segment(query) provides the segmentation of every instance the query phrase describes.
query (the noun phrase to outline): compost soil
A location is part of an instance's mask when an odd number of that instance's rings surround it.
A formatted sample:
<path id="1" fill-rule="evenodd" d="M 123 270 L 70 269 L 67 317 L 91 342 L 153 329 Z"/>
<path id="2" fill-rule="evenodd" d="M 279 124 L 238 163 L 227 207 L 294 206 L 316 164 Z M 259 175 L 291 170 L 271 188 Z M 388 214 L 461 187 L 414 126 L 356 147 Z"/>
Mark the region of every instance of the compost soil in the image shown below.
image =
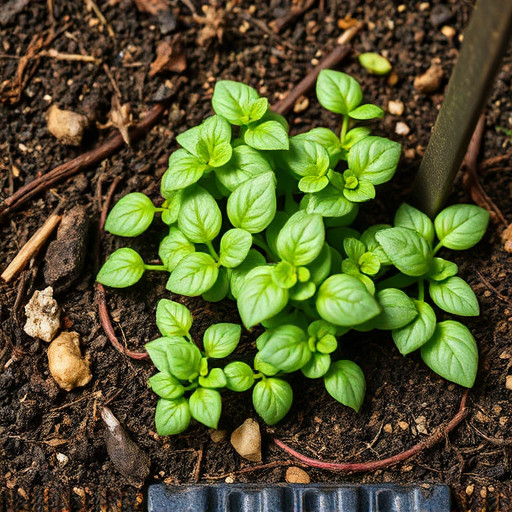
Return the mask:
<path id="1" fill-rule="evenodd" d="M 100 326 L 94 288 L 95 256 L 99 217 L 98 180 L 103 194 L 116 177 L 120 177 L 114 200 L 133 190 L 145 192 L 158 202 L 159 183 L 177 135 L 211 113 L 210 101 L 216 79 L 233 79 L 251 84 L 274 103 L 290 90 L 335 46 L 337 37 L 356 19 L 366 23 L 353 42 L 354 52 L 338 67 L 360 79 L 367 100 L 387 108 L 389 100 L 404 102 L 403 116 L 389 115 L 375 124 L 375 132 L 403 143 L 404 155 L 393 183 L 379 188 L 377 199 L 361 209 L 359 223 L 389 221 L 410 188 L 443 97 L 443 88 L 459 52 L 462 31 L 469 21 L 472 2 L 454 0 L 445 3 L 376 1 L 320 1 L 276 35 L 271 24 L 291 11 L 290 2 L 222 2 L 200 5 L 196 2 L 134 0 L 39 2 L 10 0 L 4 4 L 0 18 L 0 135 L 1 195 L 6 197 L 41 174 L 101 143 L 115 128 L 104 128 L 117 88 L 121 105 L 129 103 L 134 120 L 140 119 L 163 84 L 175 93 L 163 120 L 133 147 L 126 147 L 100 164 L 34 198 L 3 223 L 0 244 L 2 270 L 61 201 L 65 212 L 76 206 L 85 206 L 91 222 L 85 268 L 71 287 L 56 294 L 66 328 L 80 333 L 83 351 L 90 357 L 93 379 L 87 386 L 67 393 L 59 389 L 49 374 L 45 344 L 24 334 L 24 306 L 35 289 L 45 288 L 43 251 L 15 282 L 1 284 L 0 319 L 0 495 L 4 509 L 16 510 L 26 506 L 36 510 L 70 509 L 143 510 L 147 484 L 227 481 L 246 482 L 283 482 L 290 458 L 270 441 L 273 434 L 306 455 L 329 461 L 368 461 L 399 453 L 416 444 L 457 412 L 463 389 L 434 375 L 416 355 L 401 357 L 387 332 L 343 337 L 342 354 L 361 365 L 367 378 L 367 396 L 359 414 L 331 400 L 321 383 L 294 377 L 295 403 L 285 420 L 270 429 L 260 421 L 263 435 L 263 462 L 275 465 L 238 474 L 253 464 L 241 459 L 229 444 L 229 434 L 248 417 L 255 417 L 249 394 L 226 394 L 219 428 L 228 431 L 227 439 L 214 443 L 207 428 L 195 423 L 182 435 L 163 439 L 156 435 L 153 420 L 156 398 L 145 383 L 154 370 L 150 362 L 131 360 L 113 348 Z M 512 400 L 505 381 L 512 372 L 512 266 L 500 235 L 504 227 L 493 223 L 482 242 L 470 251 L 443 254 L 455 260 L 480 299 L 481 317 L 466 319 L 481 352 L 478 378 L 468 397 L 469 415 L 443 442 L 411 459 L 384 470 L 350 475 L 305 468 L 313 482 L 445 482 L 451 486 L 457 510 L 509 510 L 512 505 Z M 153 315 L 158 299 L 169 296 L 163 276 L 150 272 L 137 286 L 124 290 L 107 290 L 108 305 L 118 338 L 134 351 L 158 335 Z M 117 472 L 107 453 L 99 408 L 107 404 L 151 462 L 151 477 L 142 487 L 136 488 Z M 488 102 L 482 160 L 510 153 L 510 136 L 496 127 L 512 127 L 511 75 L 512 59 L 508 54 Z M 87 115 L 92 122 L 80 147 L 65 146 L 49 134 L 44 114 L 52 104 Z M 480 168 L 481 184 L 509 222 L 512 218 L 510 160 Z M 336 128 L 340 119 L 320 108 L 312 91 L 289 115 L 292 134 L 321 125 Z M 194 334 L 198 336 L 214 321 L 239 321 L 236 309 L 231 303 L 209 304 L 195 299 L 186 301 L 195 316 Z M 162 226 L 157 223 L 148 233 L 134 240 L 105 236 L 100 258 L 127 244 L 141 251 L 148 261 L 154 260 Z M 388 57 L 393 66 L 393 77 L 372 76 L 357 63 L 357 53 L 374 50 Z M 445 78 L 436 93 L 420 95 L 412 83 L 434 63 L 442 67 Z M 450 202 L 470 202 L 459 175 Z M 49 50 L 99 59 L 95 62 L 60 60 Z M 161 48 L 165 66 L 150 66 L 162 41 L 169 44 Z M 240 351 L 250 351 L 255 335 L 245 331 Z M 397 121 L 407 124 L 401 135 L 395 133 Z"/>

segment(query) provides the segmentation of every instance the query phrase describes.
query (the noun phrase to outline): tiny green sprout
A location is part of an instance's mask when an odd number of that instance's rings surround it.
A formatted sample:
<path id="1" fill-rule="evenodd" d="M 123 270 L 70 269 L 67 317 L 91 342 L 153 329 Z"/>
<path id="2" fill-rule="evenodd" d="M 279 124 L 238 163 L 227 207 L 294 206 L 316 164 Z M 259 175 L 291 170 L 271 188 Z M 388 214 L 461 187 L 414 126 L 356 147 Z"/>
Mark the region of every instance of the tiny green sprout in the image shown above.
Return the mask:
<path id="1" fill-rule="evenodd" d="M 358 59 L 361 65 L 371 73 L 377 75 L 386 75 L 391 71 L 392 67 L 389 61 L 384 57 L 377 53 L 371 52 L 363 53 L 358 56 Z"/>
<path id="2" fill-rule="evenodd" d="M 380 119 L 385 112 L 378 106 L 364 103 L 360 83 L 347 74 L 325 69 L 318 76 L 316 91 L 321 106 L 339 115 L 337 131 L 321 126 L 289 138 L 287 120 L 269 110 L 269 102 L 250 86 L 232 81 L 217 82 L 212 99 L 213 115 L 176 136 L 181 147 L 170 155 L 169 166 L 161 181 L 162 200 L 156 201 L 138 192 L 129 193 L 112 208 L 104 227 L 112 234 L 127 237 L 139 236 L 158 218 L 167 232 L 157 247 L 161 263 L 150 263 L 128 246 L 111 253 L 99 272 L 96 281 L 115 288 L 129 287 L 140 281 L 147 270 L 165 272 L 168 291 L 181 296 L 200 296 L 207 301 L 235 300 L 245 332 L 238 323 L 219 323 L 209 326 L 198 340 L 189 308 L 173 299 L 163 297 L 156 306 L 156 324 L 161 336 L 145 345 L 157 372 L 148 382 L 158 398 L 155 415 L 156 430 L 161 435 L 180 434 L 195 420 L 210 428 L 217 428 L 222 420 L 222 402 L 231 392 L 248 393 L 256 412 L 270 426 L 281 420 L 292 407 L 293 393 L 288 376 L 295 372 L 324 384 L 326 391 L 339 403 L 358 411 L 364 400 L 366 381 L 361 367 L 347 358 L 343 336 L 350 330 L 365 332 L 375 329 L 387 332 L 403 356 L 419 350 L 425 365 L 441 376 L 464 387 L 473 386 L 478 366 L 477 342 L 459 317 L 479 315 L 477 295 L 458 273 L 458 266 L 447 259 L 450 250 L 468 250 L 484 237 L 490 214 L 475 205 L 451 205 L 433 219 L 406 203 L 399 206 L 392 223 L 369 225 L 361 233 L 352 227 L 361 204 L 375 198 L 381 185 L 392 179 L 401 157 L 401 145 L 386 138 L 372 135 L 368 121 Z M 374 74 L 389 73 L 389 61 L 376 54 L 362 54 L 359 61 Z M 254 339 L 250 329 L 262 325 L 252 353 Z"/>

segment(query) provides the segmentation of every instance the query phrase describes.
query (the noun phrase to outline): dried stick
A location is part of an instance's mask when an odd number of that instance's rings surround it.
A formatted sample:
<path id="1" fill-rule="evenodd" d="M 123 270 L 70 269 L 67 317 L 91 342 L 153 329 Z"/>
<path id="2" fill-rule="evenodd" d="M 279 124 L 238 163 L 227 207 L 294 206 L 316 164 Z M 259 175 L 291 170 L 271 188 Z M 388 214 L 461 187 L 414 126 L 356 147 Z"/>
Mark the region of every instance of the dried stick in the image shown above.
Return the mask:
<path id="1" fill-rule="evenodd" d="M 314 6 L 317 0 L 306 0 L 304 4 L 300 7 L 296 7 L 292 8 L 289 12 L 280 18 L 276 19 L 272 24 L 272 27 L 275 33 L 278 34 L 287 27 L 299 17 L 306 13 L 310 9 Z"/>
<path id="2" fill-rule="evenodd" d="M 73 159 L 58 166 L 52 170 L 22 187 L 0 205 L 0 219 L 4 216 L 15 210 L 40 193 L 50 187 L 64 180 L 73 176 L 86 169 L 96 165 L 104 159 L 109 157 L 125 146 L 121 133 L 117 133 L 99 146 Z M 130 129 L 130 140 L 133 142 L 143 137 L 159 120 L 163 114 L 167 106 L 167 102 L 162 102 L 154 105 L 143 120 Z"/>
<path id="3" fill-rule="evenodd" d="M 224 479 L 229 476 L 239 475 L 265 469 L 284 466 L 288 466 L 298 464 L 293 460 L 285 460 L 283 461 L 274 461 L 269 463 L 246 467 L 239 470 L 226 473 L 219 475 L 204 475 L 203 479 L 211 480 L 215 480 Z M 305 464 L 300 464 L 299 465 L 305 466 Z"/>
<path id="4" fill-rule="evenodd" d="M 478 155 L 480 151 L 485 125 L 485 116 L 483 113 L 479 120 L 472 137 L 462 166 L 466 171 L 463 180 L 465 186 L 469 191 L 471 197 L 475 203 L 489 212 L 494 221 L 497 220 L 505 226 L 509 225 L 508 224 L 501 211 L 484 190 L 478 178 L 477 169 L 477 165 Z"/>
<path id="5" fill-rule="evenodd" d="M 101 60 L 94 57 L 95 56 L 90 55 L 74 54 L 62 53 L 54 49 L 49 49 L 51 50 L 39 52 L 39 56 L 46 57 L 50 57 L 58 60 L 74 62 L 81 62 L 92 63 L 98 66 L 101 62 Z"/>
<path id="6" fill-rule="evenodd" d="M 348 29 L 338 40 L 338 46 L 328 55 L 293 89 L 289 93 L 285 98 L 271 106 L 273 111 L 279 114 L 285 114 L 291 109 L 299 97 L 305 94 L 314 87 L 318 76 L 321 70 L 333 67 L 340 63 L 343 59 L 347 57 L 351 51 L 351 47 L 348 43 L 357 33 L 361 27 L 361 23 Z"/>
<path id="7" fill-rule="evenodd" d="M 97 288 L 96 298 L 101 324 L 104 330 L 112 344 L 118 351 L 133 359 L 148 359 L 149 355 L 146 351 L 138 352 L 128 350 L 118 339 L 114 331 L 110 318 L 106 301 L 105 289 L 101 283 L 96 283 L 96 290 Z M 116 187 L 120 180 L 120 178 L 116 178 L 110 186 L 104 203 L 100 215 L 98 252 L 100 248 L 103 233 L 103 229 L 106 219 L 108 210 Z"/>
<path id="8" fill-rule="evenodd" d="M 31 258 L 39 252 L 59 223 L 62 217 L 55 213 L 48 217 L 44 224 L 43 224 L 25 244 L 2 274 L 1 277 L 5 282 L 9 282 L 21 271 L 25 268 Z"/>
<path id="9" fill-rule="evenodd" d="M 408 450 L 387 458 L 374 461 L 359 463 L 338 463 L 326 462 L 308 457 L 294 450 L 277 438 L 273 438 L 274 442 L 281 448 L 289 454 L 295 457 L 305 464 L 309 466 L 332 471 L 343 472 L 364 472 L 382 469 L 406 460 L 411 457 L 423 451 L 432 447 L 448 435 L 456 426 L 460 424 L 467 414 L 466 402 L 469 390 L 466 390 L 461 399 L 459 411 L 445 427 L 439 427 L 433 434 L 423 441 L 415 445 Z"/>

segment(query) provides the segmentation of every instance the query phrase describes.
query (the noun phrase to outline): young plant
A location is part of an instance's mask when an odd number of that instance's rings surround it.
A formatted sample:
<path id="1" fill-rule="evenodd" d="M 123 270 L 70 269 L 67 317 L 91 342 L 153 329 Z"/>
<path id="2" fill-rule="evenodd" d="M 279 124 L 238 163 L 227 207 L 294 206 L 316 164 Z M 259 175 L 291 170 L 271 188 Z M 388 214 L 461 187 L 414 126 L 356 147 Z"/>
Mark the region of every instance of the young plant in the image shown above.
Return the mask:
<path id="1" fill-rule="evenodd" d="M 342 116 L 339 134 L 323 126 L 289 138 L 287 120 L 269 110 L 268 101 L 247 85 L 229 81 L 217 82 L 211 104 L 216 114 L 176 137 L 182 148 L 172 153 L 161 184 L 162 204 L 156 207 L 143 193 L 128 194 L 115 205 L 107 219 L 106 230 L 121 236 L 137 236 L 147 229 L 157 213 L 169 229 L 158 250 L 161 264 L 148 266 L 137 252 L 127 247 L 113 252 L 101 269 L 96 279 L 105 285 L 122 288 L 137 283 L 147 269 L 168 272 L 167 288 L 176 295 L 201 296 L 207 301 L 236 300 L 242 323 L 248 329 L 261 324 L 264 330 L 255 342 L 257 350 L 250 362 L 236 355 L 242 327 L 234 324 L 214 324 L 205 331 L 200 350 L 189 334 L 193 319 L 185 306 L 164 298 L 157 306 L 156 323 L 163 336 L 147 344 L 147 350 L 159 372 L 150 379 L 150 387 L 161 397 L 156 408 L 156 427 L 161 436 L 185 431 L 192 418 L 215 429 L 221 415 L 223 391 L 245 392 L 251 389 L 254 408 L 267 424 L 275 424 L 286 415 L 292 405 L 293 391 L 286 377 L 299 370 L 306 378 L 322 379 L 328 393 L 337 401 L 357 411 L 363 402 L 366 384 L 361 367 L 343 357 L 343 336 L 349 331 L 388 330 L 403 356 L 420 349 L 423 360 L 436 374 L 463 386 L 473 386 L 479 360 L 475 339 L 461 322 L 444 318 L 446 313 L 458 316 L 478 316 L 478 302 L 469 285 L 457 275 L 457 265 L 436 255 L 442 249 L 467 250 L 483 237 L 490 217 L 486 211 L 474 205 L 451 205 L 432 221 L 420 211 L 404 203 L 395 214 L 394 223 L 369 226 L 361 233 L 351 227 L 357 216 L 359 203 L 375 198 L 377 186 L 393 178 L 402 151 L 398 143 L 370 135 L 370 128 L 356 124 L 382 117 L 383 111 L 375 105 L 362 104 L 362 91 L 357 81 L 344 73 L 324 69 L 317 81 L 317 98 L 325 108 Z"/>

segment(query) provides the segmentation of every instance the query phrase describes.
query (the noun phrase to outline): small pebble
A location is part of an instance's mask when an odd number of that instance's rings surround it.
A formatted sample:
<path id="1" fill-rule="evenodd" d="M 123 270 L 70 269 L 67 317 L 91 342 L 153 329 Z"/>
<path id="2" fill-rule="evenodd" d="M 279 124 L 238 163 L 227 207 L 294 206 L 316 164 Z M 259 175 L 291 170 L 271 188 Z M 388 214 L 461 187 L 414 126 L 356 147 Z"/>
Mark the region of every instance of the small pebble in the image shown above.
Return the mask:
<path id="1" fill-rule="evenodd" d="M 432 24 L 435 28 L 445 24 L 453 18 L 453 14 L 449 7 L 443 4 L 436 4 L 432 9 L 430 15 L 430 20 Z"/>
<path id="2" fill-rule="evenodd" d="M 416 152 L 414 148 L 408 148 L 404 150 L 404 155 L 407 160 L 412 160 L 415 158 L 416 154 Z"/>
<path id="3" fill-rule="evenodd" d="M 390 100 L 388 103 L 388 112 L 393 115 L 399 116 L 403 116 L 402 115 L 404 111 L 404 103 L 398 100 Z"/>
<path id="4" fill-rule="evenodd" d="M 304 96 L 300 96 L 294 105 L 293 110 L 296 113 L 300 113 L 306 110 L 309 106 L 309 99 Z"/>
<path id="5" fill-rule="evenodd" d="M 415 89 L 424 94 L 431 94 L 435 92 L 440 88 L 444 74 L 441 66 L 434 64 L 422 75 L 416 77 L 414 81 L 414 85 Z"/>
<path id="6" fill-rule="evenodd" d="M 428 432 L 426 426 L 426 420 L 425 416 L 418 416 L 415 420 L 417 431 L 422 434 L 428 434 Z"/>
<path id="7" fill-rule="evenodd" d="M 227 432 L 226 430 L 222 430 L 210 429 L 209 434 L 212 441 L 217 444 L 225 440 L 227 436 Z"/>
<path id="8" fill-rule="evenodd" d="M 64 144 L 69 145 L 77 146 L 81 144 L 84 132 L 89 123 L 88 117 L 69 110 L 62 110 L 57 105 L 53 104 L 46 113 L 47 128 L 51 134 Z"/>
<path id="9" fill-rule="evenodd" d="M 485 499 L 487 496 L 487 489 L 488 488 L 484 487 L 480 490 L 480 494 L 481 498 Z"/>
<path id="10" fill-rule="evenodd" d="M 441 33 L 448 39 L 451 41 L 455 36 L 456 35 L 456 31 L 453 27 L 449 26 L 443 26 L 441 29 Z"/>
<path id="11" fill-rule="evenodd" d="M 468 496 L 472 496 L 472 495 L 474 491 L 474 486 L 475 485 L 471 484 L 467 486 L 465 491 Z"/>
<path id="12" fill-rule="evenodd" d="M 409 134 L 410 130 L 409 126 L 405 123 L 401 121 L 396 124 L 395 129 L 395 133 L 398 135 L 405 136 Z"/>
<path id="13" fill-rule="evenodd" d="M 53 340 L 60 326 L 60 309 L 55 299 L 53 299 L 53 287 L 48 287 L 42 291 L 36 290 L 31 298 L 25 307 L 26 319 L 26 323 L 23 330 L 30 336 L 41 339 L 49 343 Z"/>
<path id="14" fill-rule="evenodd" d="M 406 5 L 404 4 L 402 4 L 397 7 L 397 11 L 400 13 L 405 12 L 406 8 Z"/>
<path id="15" fill-rule="evenodd" d="M 228 476 L 227 478 L 226 476 L 225 483 L 231 484 L 235 482 L 235 480 L 233 476 Z"/>
<path id="16" fill-rule="evenodd" d="M 68 463 L 69 459 L 65 454 L 61 453 L 57 453 L 56 456 L 57 461 L 59 465 L 59 466 L 63 467 L 64 466 Z"/>
<path id="17" fill-rule="evenodd" d="M 254 419 L 248 417 L 245 422 L 232 433 L 230 442 L 240 456 L 253 462 L 259 462 L 262 460 L 261 451 L 261 437 L 259 425 Z"/>
<path id="18" fill-rule="evenodd" d="M 401 429 L 405 431 L 406 430 L 409 428 L 409 424 L 407 422 L 403 421 L 399 421 L 398 424 Z"/>
<path id="19" fill-rule="evenodd" d="M 398 83 L 399 79 L 399 78 L 398 74 L 393 71 L 392 70 L 388 76 L 387 81 L 387 82 L 389 86 L 394 86 Z"/>
<path id="20" fill-rule="evenodd" d="M 307 472 L 297 467 L 292 466 L 287 469 L 285 477 L 286 482 L 290 483 L 305 484 L 310 483 L 310 478 Z"/>
<path id="21" fill-rule="evenodd" d="M 389 424 L 385 424 L 383 428 L 384 432 L 388 433 L 389 434 L 393 432 L 392 425 L 388 423 Z"/>
<path id="22" fill-rule="evenodd" d="M 507 389 L 512 391 L 512 375 L 508 375 L 506 378 L 506 387 Z"/>
<path id="23" fill-rule="evenodd" d="M 422 2 L 421 4 L 420 2 L 419 9 L 421 11 L 425 11 L 429 9 L 430 7 L 430 3 L 428 2 Z"/>

